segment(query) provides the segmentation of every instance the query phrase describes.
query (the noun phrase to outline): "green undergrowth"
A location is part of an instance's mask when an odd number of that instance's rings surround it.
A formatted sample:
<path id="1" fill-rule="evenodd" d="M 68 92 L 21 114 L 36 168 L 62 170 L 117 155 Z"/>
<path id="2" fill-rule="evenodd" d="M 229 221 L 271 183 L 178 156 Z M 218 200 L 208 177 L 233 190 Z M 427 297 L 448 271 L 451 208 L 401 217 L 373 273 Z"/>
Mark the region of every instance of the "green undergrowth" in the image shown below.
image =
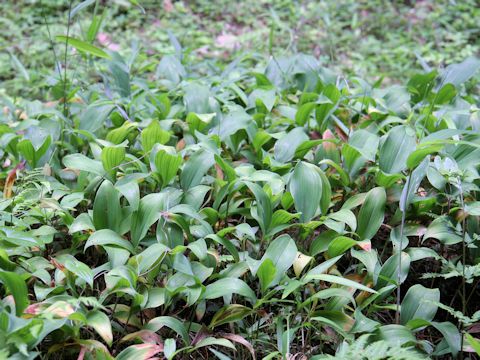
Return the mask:
<path id="1" fill-rule="evenodd" d="M 79 34 L 74 31 L 51 39 L 68 50 L 57 54 L 63 65 L 51 74 L 39 100 L 7 95 L 1 97 L 0 153 L 3 194 L 0 204 L 0 358 L 11 359 L 290 359 L 474 359 L 480 353 L 478 287 L 480 278 L 479 217 L 480 118 L 478 84 L 479 60 L 471 56 L 444 68 L 414 73 L 401 84 L 389 85 L 339 73 L 322 65 L 318 58 L 300 53 L 266 57 L 246 53 L 220 65 L 194 57 L 172 33 L 166 54 L 150 57 L 143 50 L 119 52 L 97 45 L 94 40 L 101 29 L 98 16 Z"/>

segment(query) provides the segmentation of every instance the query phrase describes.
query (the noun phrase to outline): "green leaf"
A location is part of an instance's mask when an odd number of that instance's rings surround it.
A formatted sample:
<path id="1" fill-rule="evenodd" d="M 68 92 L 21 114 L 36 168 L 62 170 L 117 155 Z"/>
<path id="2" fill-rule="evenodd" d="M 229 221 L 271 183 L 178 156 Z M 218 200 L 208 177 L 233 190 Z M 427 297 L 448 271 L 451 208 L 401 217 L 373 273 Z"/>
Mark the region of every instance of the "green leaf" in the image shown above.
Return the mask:
<path id="1" fill-rule="evenodd" d="M 103 176 L 105 173 L 102 163 L 99 161 L 91 159 L 82 154 L 72 154 L 64 157 L 63 160 L 64 165 L 69 168 L 84 171 L 98 175 Z"/>
<path id="2" fill-rule="evenodd" d="M 422 242 L 428 239 L 433 238 L 438 240 L 442 243 L 446 245 L 453 245 L 462 242 L 462 237 L 455 233 L 455 230 L 450 223 L 447 218 L 442 216 L 435 219 L 431 222 L 426 231 L 423 238 Z"/>
<path id="3" fill-rule="evenodd" d="M 256 298 L 255 294 L 251 288 L 243 281 L 239 279 L 235 278 L 222 278 L 211 284 L 207 285 L 207 286 L 203 295 L 204 299 L 214 299 L 225 296 L 230 296 L 235 293 L 241 295 L 245 297 L 252 303 L 256 303 Z"/>
<path id="4" fill-rule="evenodd" d="M 68 44 L 72 46 L 81 52 L 90 54 L 99 57 L 109 59 L 110 57 L 111 56 L 101 49 L 98 48 L 90 44 L 80 40 L 62 35 L 57 35 L 55 39 L 59 42 L 66 43 L 68 40 Z"/>
<path id="5" fill-rule="evenodd" d="M 184 166 L 180 176 L 180 183 L 183 189 L 186 190 L 198 185 L 201 183 L 203 177 L 207 172 L 215 163 L 214 156 L 212 153 L 202 150 L 200 150 L 190 157 Z"/>
<path id="6" fill-rule="evenodd" d="M 358 215 L 358 225 L 357 232 L 361 240 L 362 239 L 372 239 L 382 224 L 384 219 L 384 214 L 386 199 L 385 188 L 377 187 L 369 191 L 361 208 Z"/>
<path id="7" fill-rule="evenodd" d="M 319 173 L 322 182 L 322 186 L 321 187 L 322 191 L 320 205 L 320 211 L 322 215 L 326 215 L 331 204 L 332 192 L 330 183 L 327 177 L 324 172 L 317 167 L 316 168 Z M 356 227 L 355 225 L 355 227 L 351 229 L 354 231 Z"/>
<path id="8" fill-rule="evenodd" d="M 458 86 L 462 84 L 472 77 L 480 68 L 480 60 L 474 57 L 470 57 L 460 63 L 452 64 L 446 67 L 441 75 L 440 84 L 446 84 L 450 83 L 456 86 Z"/>
<path id="9" fill-rule="evenodd" d="M 182 193 L 177 190 L 168 191 L 162 190 L 165 192 L 149 194 L 143 197 L 140 201 L 139 208 L 132 213 L 131 226 L 131 240 L 135 247 L 136 247 L 145 236 L 150 228 L 161 216 L 161 212 L 178 204 L 179 199 Z"/>
<path id="10" fill-rule="evenodd" d="M 164 343 L 164 349 L 163 351 L 165 356 L 168 360 L 173 359 L 174 356 L 176 351 L 176 343 L 174 339 L 168 338 L 170 339 L 166 339 Z"/>
<path id="11" fill-rule="evenodd" d="M 257 271 L 257 275 L 259 279 L 261 287 L 261 291 L 263 292 L 267 289 L 274 279 L 277 271 L 275 266 L 272 260 L 268 258 L 261 263 L 261 264 Z"/>
<path id="12" fill-rule="evenodd" d="M 122 216 L 122 211 L 120 205 L 120 194 L 110 181 L 104 180 L 100 186 L 96 194 L 93 206 L 93 223 L 96 230 L 106 229 L 110 229 L 117 232 L 120 230 L 121 222 L 123 221 Z"/>
<path id="13" fill-rule="evenodd" d="M 55 259 L 61 264 L 69 271 L 86 282 L 91 287 L 93 287 L 93 273 L 91 269 L 85 264 L 76 259 L 75 257 L 69 254 L 62 254 Z"/>
<path id="14" fill-rule="evenodd" d="M 429 159 L 430 158 L 426 157 L 411 174 L 407 179 L 406 183 L 403 188 L 400 200 L 399 207 L 401 211 L 406 211 L 409 205 L 412 201 L 414 196 L 416 193 L 421 182 L 425 176 L 429 165 Z"/>
<path id="15" fill-rule="evenodd" d="M 309 120 L 310 116 L 310 115 L 317 105 L 317 103 L 315 102 L 311 102 L 300 105 L 295 116 L 295 121 L 298 125 L 302 126 Z"/>
<path id="16" fill-rule="evenodd" d="M 329 99 L 331 101 L 328 103 L 323 103 L 318 105 L 316 109 L 315 114 L 316 120 L 318 125 L 322 131 L 326 128 L 327 122 L 326 122 L 336 106 L 341 97 L 341 93 L 334 84 L 328 84 L 323 90 L 322 95 Z"/>
<path id="17" fill-rule="evenodd" d="M 355 216 L 353 212 L 347 209 L 341 209 L 337 211 L 329 214 L 328 214 L 327 218 L 332 219 L 341 222 L 348 225 L 352 231 L 355 231 L 357 227 L 357 221 Z"/>
<path id="18" fill-rule="evenodd" d="M 390 325 L 386 325 L 381 327 L 377 329 L 375 335 L 378 340 L 385 340 L 390 344 L 394 346 L 401 346 L 410 343 L 415 343 L 416 339 L 410 330 L 406 327 L 401 325 L 392 324 Z"/>
<path id="19" fill-rule="evenodd" d="M 23 156 L 31 167 L 34 168 L 36 164 L 35 150 L 30 140 L 26 139 L 23 140 L 19 142 L 18 142 L 16 147 L 18 152 L 23 155 Z"/>
<path id="20" fill-rule="evenodd" d="M 407 165 L 409 169 L 413 169 L 419 165 L 425 158 L 427 155 L 431 155 L 440 151 L 445 145 L 446 144 L 432 144 L 430 145 L 421 145 L 417 146 L 416 150 L 414 151 L 408 156 L 407 161 Z"/>
<path id="21" fill-rule="evenodd" d="M 344 236 L 340 236 L 333 239 L 328 248 L 328 253 L 330 257 L 334 257 L 340 255 L 344 253 L 349 249 L 357 244 L 357 241 L 354 240 L 350 238 Z"/>
<path id="22" fill-rule="evenodd" d="M 173 317 L 169 316 L 161 316 L 153 319 L 149 321 L 145 328 L 154 332 L 160 331 L 159 330 L 164 327 L 167 327 L 171 329 L 181 336 L 185 344 L 189 344 L 190 342 L 189 335 L 185 324 L 181 321 Z"/>
<path id="23" fill-rule="evenodd" d="M 327 274 L 307 274 L 304 280 L 319 280 L 336 284 L 344 286 L 358 290 L 365 291 L 372 293 L 376 293 L 376 291 L 366 286 L 354 281 L 338 276 Z"/>
<path id="24" fill-rule="evenodd" d="M 272 205 L 270 199 L 263 189 L 258 185 L 254 183 L 249 182 L 245 182 L 245 183 L 255 196 L 256 202 L 256 212 L 257 216 L 256 218 L 264 234 L 267 234 L 270 228 L 272 220 Z"/>
<path id="25" fill-rule="evenodd" d="M 300 220 L 303 222 L 307 222 L 311 220 L 315 214 L 319 206 L 322 193 L 322 180 L 314 165 L 303 162 L 299 162 L 294 169 L 289 184 L 289 189 L 294 200 L 295 208 L 298 212 L 301 212 L 301 216 Z"/>
<path id="26" fill-rule="evenodd" d="M 454 357 L 461 351 L 461 338 L 462 336 L 455 325 L 450 322 L 431 322 L 431 325 L 437 329 L 443 336 L 448 345 L 451 352 Z"/>
<path id="27" fill-rule="evenodd" d="M 213 317 L 209 326 L 211 328 L 224 324 L 232 322 L 236 322 L 242 319 L 253 311 L 251 308 L 238 304 L 232 304 L 224 307 L 217 311 Z"/>
<path id="28" fill-rule="evenodd" d="M 124 161 L 126 152 L 124 146 L 108 146 L 102 149 L 101 158 L 103 166 L 106 171 L 111 173 L 115 173 L 115 168 L 117 167 Z"/>
<path id="29" fill-rule="evenodd" d="M 0 248 L 0 268 L 9 271 L 14 271 L 17 265 L 9 259 L 8 253 L 3 249 Z"/>
<path id="30" fill-rule="evenodd" d="M 283 163 L 289 162 L 293 159 L 296 150 L 301 144 L 309 139 L 305 132 L 303 128 L 297 127 L 292 130 L 276 142 L 274 148 L 274 157 L 278 162 Z"/>
<path id="31" fill-rule="evenodd" d="M 440 293 L 439 289 L 428 289 L 419 284 L 415 284 L 408 290 L 402 302 L 401 307 L 400 319 L 401 323 L 405 325 L 409 321 L 413 319 L 420 319 L 430 321 L 433 319 L 437 311 L 438 307 L 435 303 L 440 301 Z"/>
<path id="32" fill-rule="evenodd" d="M 262 258 L 262 262 L 269 258 L 271 260 L 276 270 L 274 278 L 270 284 L 272 286 L 277 284 L 285 274 L 289 268 L 293 265 L 297 255 L 297 247 L 293 239 L 288 235 L 282 235 L 277 238 L 271 242 Z"/>
<path id="33" fill-rule="evenodd" d="M 434 97 L 435 105 L 440 105 L 448 103 L 452 100 L 454 99 L 457 94 L 456 89 L 454 85 L 450 83 L 446 83 L 437 93 Z"/>
<path id="34" fill-rule="evenodd" d="M 95 3 L 96 0 L 85 0 L 81 2 L 72 9 L 70 13 L 70 18 L 73 19 L 77 13 L 78 13 L 85 8 L 86 8 L 94 3 Z"/>
<path id="35" fill-rule="evenodd" d="M 397 254 L 395 254 L 388 259 L 383 265 L 379 273 L 377 281 L 375 288 L 380 290 L 381 288 L 391 284 L 397 284 L 398 276 L 398 265 L 399 259 Z M 410 266 L 410 257 L 407 253 L 403 252 L 401 254 L 402 257 L 401 262 L 400 277 L 400 281 L 402 284 L 405 280 L 407 278 Z"/>
<path id="36" fill-rule="evenodd" d="M 143 149 L 146 153 L 150 152 L 155 144 L 159 144 L 163 145 L 167 143 L 170 139 L 170 133 L 167 131 L 161 128 L 159 121 L 153 120 L 146 128 L 142 130 L 141 135 L 141 141 Z"/>
<path id="37" fill-rule="evenodd" d="M 95 329 L 95 330 L 110 347 L 114 339 L 113 338 L 112 329 L 110 320 L 108 316 L 99 310 L 96 310 L 88 312 L 87 317 L 87 324 Z"/>
<path id="38" fill-rule="evenodd" d="M 195 135 L 195 131 L 197 131 L 202 132 L 211 122 L 215 117 L 217 113 L 202 114 L 198 114 L 191 112 L 187 115 L 186 120 L 189 126 L 190 132 Z"/>
<path id="39" fill-rule="evenodd" d="M 95 232 L 91 235 L 85 244 L 84 250 L 91 246 L 113 246 L 118 247 L 133 253 L 133 248 L 130 242 L 129 242 L 113 231 L 109 229 L 104 229 Z"/>
<path id="40" fill-rule="evenodd" d="M 165 149 L 160 149 L 155 156 L 155 165 L 157 172 L 159 175 L 162 183 L 162 187 L 167 186 L 177 173 L 182 163 L 182 158 L 180 154 L 169 154 Z"/>
<path id="41" fill-rule="evenodd" d="M 27 287 L 22 277 L 18 273 L 4 271 L 0 271 L 0 279 L 3 283 L 6 289 L 12 294 L 15 304 L 16 315 L 20 317 L 29 304 Z"/>
<path id="42" fill-rule="evenodd" d="M 318 265 L 314 268 L 309 271 L 308 272 L 303 278 L 302 280 L 306 282 L 318 275 L 322 274 L 328 271 L 342 256 L 341 255 L 336 257 L 329 259 Z"/>
<path id="43" fill-rule="evenodd" d="M 416 148 L 415 136 L 412 129 L 402 125 L 403 126 L 397 126 L 391 129 L 388 134 L 380 149 L 379 162 L 379 166 L 382 171 L 389 174 L 398 173 L 405 169 L 407 165 L 406 163 L 409 156 Z"/>
<path id="44" fill-rule="evenodd" d="M 474 350 L 478 356 L 479 354 L 480 356 L 480 341 L 469 334 L 467 332 L 465 335 L 467 341 Z"/>
<path id="45" fill-rule="evenodd" d="M 221 338 L 207 337 L 198 342 L 195 346 L 195 348 L 199 348 L 208 346 L 215 345 L 226 347 L 235 350 L 235 347 L 232 342 L 226 339 Z"/>

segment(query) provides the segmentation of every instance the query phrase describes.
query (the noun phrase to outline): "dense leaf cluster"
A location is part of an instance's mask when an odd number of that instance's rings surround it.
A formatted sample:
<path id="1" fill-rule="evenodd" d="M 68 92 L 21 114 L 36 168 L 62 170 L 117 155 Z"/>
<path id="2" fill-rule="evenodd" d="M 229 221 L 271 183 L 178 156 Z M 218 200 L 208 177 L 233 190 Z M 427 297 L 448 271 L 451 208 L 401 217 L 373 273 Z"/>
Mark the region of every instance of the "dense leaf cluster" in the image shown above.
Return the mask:
<path id="1" fill-rule="evenodd" d="M 5 98 L 0 127 L 0 153 L 3 163 L 4 194 L 0 204 L 0 353 L 4 358 L 74 357 L 94 359 L 203 358 L 274 358 L 405 359 L 457 356 L 462 351 L 478 351 L 479 341 L 467 333 L 478 323 L 478 262 L 480 145 L 478 99 L 464 88 L 480 66 L 474 57 L 441 70 L 413 76 L 405 86 L 378 87 L 357 78 L 345 79 L 323 68 L 314 57 L 299 54 L 263 62 L 244 57 L 207 76 L 199 76 L 180 54 L 164 56 L 154 69 L 135 69 L 135 57 L 126 58 L 78 39 L 69 42 L 89 64 L 94 63 L 100 82 L 88 85 L 70 78 L 57 88 L 58 101 L 47 103 Z"/>

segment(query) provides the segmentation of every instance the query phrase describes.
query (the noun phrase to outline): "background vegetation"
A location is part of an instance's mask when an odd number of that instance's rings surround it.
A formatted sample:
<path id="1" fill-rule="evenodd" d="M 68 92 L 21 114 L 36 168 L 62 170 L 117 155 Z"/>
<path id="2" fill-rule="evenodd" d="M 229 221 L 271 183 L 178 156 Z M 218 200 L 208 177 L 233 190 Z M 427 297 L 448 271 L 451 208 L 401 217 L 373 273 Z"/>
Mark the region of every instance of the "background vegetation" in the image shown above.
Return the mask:
<path id="1" fill-rule="evenodd" d="M 476 1 L 240 1 L 23 1 L 2 3 L 0 45 L 0 183 L 4 191 L 0 206 L 0 359 L 68 358 L 89 359 L 373 359 L 476 359 L 480 353 L 480 268 L 479 235 L 480 101 L 479 92 L 480 8 Z"/>

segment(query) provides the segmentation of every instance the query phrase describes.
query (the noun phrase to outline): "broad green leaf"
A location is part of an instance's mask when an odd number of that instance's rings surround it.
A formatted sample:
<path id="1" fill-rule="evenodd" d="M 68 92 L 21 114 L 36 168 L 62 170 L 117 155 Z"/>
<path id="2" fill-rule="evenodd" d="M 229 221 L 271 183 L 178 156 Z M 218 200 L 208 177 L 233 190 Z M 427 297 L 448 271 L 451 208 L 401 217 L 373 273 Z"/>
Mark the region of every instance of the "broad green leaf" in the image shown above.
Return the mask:
<path id="1" fill-rule="evenodd" d="M 416 339 L 412 332 L 407 327 L 400 325 L 392 324 L 390 325 L 386 325 L 381 327 L 377 329 L 375 333 L 375 337 L 379 340 L 384 340 L 392 345 L 397 346 L 401 346 L 410 343 L 415 343 Z"/>
<path id="2" fill-rule="evenodd" d="M 145 236 L 150 228 L 161 216 L 161 212 L 170 208 L 178 204 L 182 192 L 177 190 L 167 191 L 163 190 L 165 192 L 149 194 L 143 197 L 140 201 L 139 208 L 132 213 L 131 226 L 131 240 L 135 247 L 136 247 Z"/>
<path id="3" fill-rule="evenodd" d="M 426 231 L 423 238 L 422 242 L 428 239 L 433 238 L 438 240 L 442 243 L 446 245 L 453 245 L 462 242 L 462 237 L 456 234 L 455 230 L 450 223 L 446 217 L 438 217 L 431 222 Z"/>
<path id="4" fill-rule="evenodd" d="M 91 269 L 84 263 L 79 261 L 73 256 L 69 254 L 62 254 L 55 259 L 61 264 L 69 271 L 86 282 L 91 287 L 93 287 L 93 273 Z"/>
<path id="5" fill-rule="evenodd" d="M 15 270 L 15 269 L 17 265 L 9 259 L 8 253 L 3 249 L 0 248 L 0 269 L 5 269 L 3 270 L 11 271 Z"/>
<path id="6" fill-rule="evenodd" d="M 17 148 L 18 152 L 23 155 L 23 156 L 31 167 L 34 168 L 36 164 L 36 158 L 35 154 L 36 152 L 30 140 L 26 139 L 25 139 L 17 143 Z"/>
<path id="7" fill-rule="evenodd" d="M 232 304 L 224 307 L 217 311 L 213 317 L 209 326 L 211 328 L 227 323 L 236 322 L 242 319 L 253 311 L 251 308 L 238 304 Z"/>
<path id="8" fill-rule="evenodd" d="M 106 140 L 116 145 L 118 145 L 125 141 L 130 134 L 136 129 L 136 124 L 129 122 L 125 122 L 123 125 L 110 131 L 109 132 L 106 137 Z"/>
<path id="9" fill-rule="evenodd" d="M 366 130 L 358 129 L 350 136 L 348 141 L 348 145 L 352 147 L 356 150 L 367 160 L 371 161 L 375 161 L 376 157 L 376 153 L 378 148 L 379 140 L 378 136 Z"/>
<path id="10" fill-rule="evenodd" d="M 4 271 L 0 271 L 0 280 L 3 284 L 6 289 L 10 292 L 13 297 L 15 304 L 16 315 L 20 317 L 29 304 L 27 287 L 23 278 L 19 274 L 12 272 Z"/>
<path id="11" fill-rule="evenodd" d="M 168 153 L 166 150 L 160 149 L 155 156 L 155 166 L 158 173 L 161 179 L 163 188 L 170 183 L 170 182 L 175 176 L 182 163 L 182 158 L 180 154 L 177 155 Z"/>
<path id="12" fill-rule="evenodd" d="M 115 173 L 115 168 L 119 166 L 124 161 L 126 152 L 124 146 L 108 146 L 102 149 L 101 157 L 102 163 L 105 170 L 110 173 Z"/>
<path id="13" fill-rule="evenodd" d="M 121 248 L 133 253 L 133 248 L 130 242 L 129 242 L 113 231 L 109 229 L 102 229 L 104 230 L 99 230 L 93 233 L 89 238 L 85 244 L 85 249 L 91 246 L 112 246 Z"/>
<path id="14" fill-rule="evenodd" d="M 375 289 L 381 289 L 381 288 L 391 284 L 397 284 L 398 278 L 398 268 L 399 258 L 397 254 L 393 254 L 383 265 L 379 273 Z M 402 251 L 401 256 L 400 282 L 403 283 L 407 277 L 410 267 L 410 256 L 406 253 Z"/>
<path id="15" fill-rule="evenodd" d="M 56 36 L 56 41 L 64 43 L 68 42 L 69 45 L 72 46 L 81 52 L 90 54 L 99 57 L 108 59 L 111 57 L 105 51 L 88 43 L 74 38 L 61 35 Z"/>
<path id="16" fill-rule="evenodd" d="M 438 152 L 443 148 L 445 144 L 431 144 L 433 145 L 422 146 L 418 146 L 415 151 L 412 152 L 407 159 L 407 165 L 409 169 L 413 169 L 417 167 L 425 158 L 427 155 L 431 155 Z"/>
<path id="17" fill-rule="evenodd" d="M 331 219 L 344 223 L 348 225 L 352 231 L 355 231 L 357 227 L 357 220 L 353 212 L 347 209 L 341 209 L 337 211 L 329 214 L 328 213 L 328 218 Z"/>
<path id="18" fill-rule="evenodd" d="M 329 99 L 331 101 L 328 103 L 323 103 L 318 105 L 315 111 L 315 117 L 318 125 L 321 129 L 323 131 L 326 127 L 327 122 L 326 122 L 336 106 L 341 97 L 341 93 L 334 84 L 329 84 L 322 90 L 322 95 Z"/>
<path id="19" fill-rule="evenodd" d="M 64 157 L 63 162 L 66 167 L 92 173 L 98 175 L 103 176 L 105 173 L 102 163 L 99 161 L 91 159 L 82 154 L 72 154 Z"/>
<path id="20" fill-rule="evenodd" d="M 163 351 L 165 356 L 168 360 L 173 359 L 174 356 L 176 351 L 176 343 L 174 339 L 168 338 L 170 339 L 166 339 L 164 343 L 164 349 Z"/>
<path id="21" fill-rule="evenodd" d="M 322 185 L 321 187 L 322 191 L 320 203 L 320 211 L 322 215 L 326 215 L 331 204 L 332 192 L 330 183 L 327 177 L 324 172 L 319 169 L 321 168 L 316 167 L 319 173 L 321 179 Z M 356 227 L 355 225 L 355 227 L 351 229 L 354 231 Z"/>
<path id="22" fill-rule="evenodd" d="M 460 63 L 457 63 L 447 66 L 441 75 L 440 83 L 445 84 L 449 83 L 458 86 L 460 85 L 472 77 L 480 68 L 480 60 L 474 57 L 470 57 Z"/>
<path id="23" fill-rule="evenodd" d="M 113 338 L 112 329 L 110 320 L 108 316 L 102 312 L 98 310 L 93 310 L 95 311 L 90 311 L 87 315 L 87 324 L 95 329 L 95 330 L 110 347 L 114 339 Z"/>
<path id="24" fill-rule="evenodd" d="M 256 298 L 255 294 L 251 288 L 243 281 L 239 279 L 235 278 L 223 278 L 218 280 L 211 284 L 207 285 L 203 297 L 208 300 L 209 299 L 214 299 L 219 298 L 225 296 L 230 296 L 233 294 L 237 294 L 241 295 L 245 297 L 252 303 L 256 303 Z"/>
<path id="25" fill-rule="evenodd" d="M 297 127 L 292 130 L 276 142 L 274 148 L 274 157 L 278 162 L 283 163 L 287 162 L 292 160 L 295 154 L 296 148 L 306 141 L 309 140 L 303 128 Z"/>
<path id="26" fill-rule="evenodd" d="M 153 120 L 146 128 L 142 130 L 141 135 L 141 141 L 143 149 L 146 153 L 150 152 L 155 144 L 159 144 L 164 145 L 169 141 L 170 137 L 170 133 L 167 131 L 161 128 L 160 124 L 157 120 Z"/>
<path id="27" fill-rule="evenodd" d="M 183 189 L 186 190 L 198 185 L 201 183 L 203 177 L 207 172 L 215 163 L 214 156 L 213 154 L 204 150 L 200 150 L 190 157 L 184 166 L 180 176 L 180 183 Z"/>
<path id="28" fill-rule="evenodd" d="M 379 166 L 382 171 L 388 174 L 399 173 L 407 167 L 407 160 L 410 154 L 415 150 L 416 146 L 415 136 L 412 129 L 402 125 L 403 126 L 396 126 L 390 130 L 385 140 L 380 148 L 379 157 Z"/>
<path id="29" fill-rule="evenodd" d="M 311 220 L 315 214 L 319 206 L 322 194 L 322 180 L 314 165 L 303 162 L 299 162 L 294 169 L 289 184 L 289 189 L 293 197 L 296 211 L 301 213 L 301 222 L 307 222 Z"/>
<path id="30" fill-rule="evenodd" d="M 203 114 L 198 114 L 190 112 L 187 116 L 186 120 L 189 126 L 190 132 L 195 135 L 195 131 L 197 131 L 202 132 L 211 122 L 215 117 L 217 113 Z"/>
<path id="31" fill-rule="evenodd" d="M 268 258 L 266 258 L 261 264 L 258 269 L 257 271 L 257 275 L 259 279 L 262 292 L 263 292 L 267 289 L 274 279 L 277 271 L 275 266 L 272 260 Z"/>
<path id="32" fill-rule="evenodd" d="M 297 255 L 297 247 L 294 241 L 290 236 L 285 234 L 280 236 L 271 242 L 262 258 L 262 262 L 266 260 L 266 259 L 270 259 L 272 262 L 276 271 L 274 278 L 270 284 L 272 286 L 277 284 L 293 264 Z"/>
<path id="33" fill-rule="evenodd" d="M 315 102 L 309 102 L 299 106 L 297 112 L 295 116 L 295 120 L 297 124 L 301 126 L 305 125 L 309 119 L 312 112 L 318 104 Z"/>
<path id="34" fill-rule="evenodd" d="M 342 256 L 341 255 L 327 260 L 318 265 L 312 269 L 302 278 L 304 281 L 308 281 L 314 277 L 318 275 L 322 274 L 328 271 Z"/>
<path id="35" fill-rule="evenodd" d="M 110 229 L 114 231 L 119 231 L 123 220 L 122 211 L 120 205 L 120 194 L 109 180 L 104 180 L 100 186 L 96 194 L 93 206 L 93 223 L 96 230 L 106 229 Z"/>
<path id="36" fill-rule="evenodd" d="M 440 291 L 437 289 L 428 289 L 419 284 L 415 284 L 408 290 L 402 302 L 401 307 L 400 319 L 401 323 L 405 325 L 409 321 L 413 319 L 420 319 L 430 321 L 433 319 L 437 311 L 438 307 L 435 303 L 440 301 Z"/>
<path id="37" fill-rule="evenodd" d="M 164 244 L 158 243 L 154 243 L 137 255 L 128 261 L 136 264 L 139 275 L 151 269 L 152 267 L 157 265 L 166 254 L 170 250 Z"/>
<path id="38" fill-rule="evenodd" d="M 456 326 L 450 322 L 431 322 L 431 325 L 441 333 L 446 341 L 453 356 L 457 356 L 461 349 L 461 338 L 462 336 L 458 330 L 457 326 Z"/>
<path id="39" fill-rule="evenodd" d="M 328 253 L 330 257 L 334 257 L 340 255 L 344 253 L 352 247 L 356 245 L 357 243 L 358 242 L 350 238 L 344 236 L 340 236 L 333 239 L 328 248 Z"/>
<path id="40" fill-rule="evenodd" d="M 269 197 L 261 187 L 255 183 L 245 182 L 245 183 L 255 196 L 256 202 L 256 208 L 257 220 L 264 234 L 267 234 L 270 228 L 272 220 L 272 205 Z"/>
<path id="41" fill-rule="evenodd" d="M 161 316 L 153 319 L 149 321 L 145 328 L 152 331 L 157 332 L 163 327 L 167 327 L 171 329 L 181 336 L 185 344 L 189 345 L 190 341 L 189 336 L 187 328 L 184 323 L 176 318 L 169 316 Z"/>
<path id="42" fill-rule="evenodd" d="M 384 189 L 380 187 L 376 187 L 369 191 L 361 208 L 358 215 L 358 223 L 357 232 L 361 240 L 362 239 L 372 239 L 375 235 L 382 224 L 384 219 L 384 215 L 386 199 L 386 194 Z"/>
<path id="43" fill-rule="evenodd" d="M 456 89 L 454 85 L 450 83 L 447 83 L 436 93 L 433 100 L 435 103 L 435 105 L 440 105 L 445 104 L 453 100 L 457 94 L 457 93 Z"/>

